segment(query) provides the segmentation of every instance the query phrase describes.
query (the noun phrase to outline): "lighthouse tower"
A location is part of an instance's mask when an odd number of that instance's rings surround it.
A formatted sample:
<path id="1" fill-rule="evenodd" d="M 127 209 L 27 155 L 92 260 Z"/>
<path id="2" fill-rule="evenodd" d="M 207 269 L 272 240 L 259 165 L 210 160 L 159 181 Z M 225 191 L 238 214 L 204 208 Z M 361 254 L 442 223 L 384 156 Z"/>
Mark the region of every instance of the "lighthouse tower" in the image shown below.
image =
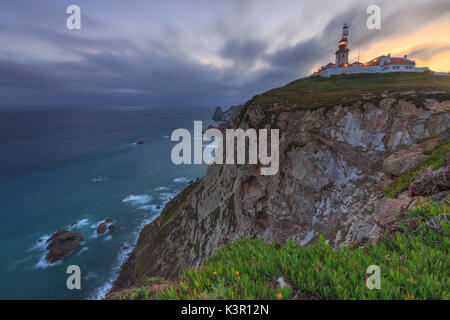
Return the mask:
<path id="1" fill-rule="evenodd" d="M 349 26 L 348 24 L 344 24 L 343 29 L 343 33 L 341 41 L 339 43 L 339 49 L 335 52 L 336 58 L 336 66 L 340 67 L 338 66 L 348 65 L 348 59 L 349 51 L 350 51 L 347 46 L 348 40 L 348 32 Z"/>

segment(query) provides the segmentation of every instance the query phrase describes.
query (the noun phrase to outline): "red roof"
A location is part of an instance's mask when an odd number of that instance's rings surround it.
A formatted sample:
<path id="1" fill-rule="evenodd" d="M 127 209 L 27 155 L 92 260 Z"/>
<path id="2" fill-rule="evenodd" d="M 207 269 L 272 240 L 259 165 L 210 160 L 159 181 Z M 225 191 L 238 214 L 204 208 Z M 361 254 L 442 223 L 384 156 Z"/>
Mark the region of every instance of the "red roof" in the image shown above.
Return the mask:
<path id="1" fill-rule="evenodd" d="M 386 65 L 403 65 L 407 64 L 409 65 L 413 65 L 416 63 L 414 62 L 406 59 L 400 58 L 391 58 L 391 60 L 388 64 L 387 62 Z"/>
<path id="2" fill-rule="evenodd" d="M 386 55 L 382 55 L 382 56 L 377 57 L 371 60 L 372 61 L 377 60 L 378 61 L 383 58 L 387 58 L 387 56 Z"/>

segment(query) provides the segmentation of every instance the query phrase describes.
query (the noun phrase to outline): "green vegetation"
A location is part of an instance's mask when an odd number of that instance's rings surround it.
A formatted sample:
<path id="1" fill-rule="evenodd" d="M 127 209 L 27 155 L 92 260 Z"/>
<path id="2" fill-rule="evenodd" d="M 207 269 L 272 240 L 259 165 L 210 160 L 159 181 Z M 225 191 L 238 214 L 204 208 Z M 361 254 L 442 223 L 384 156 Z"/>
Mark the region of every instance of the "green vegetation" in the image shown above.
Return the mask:
<path id="1" fill-rule="evenodd" d="M 402 221 L 414 219 L 416 223 L 414 231 L 400 224 L 401 232 L 383 240 L 379 245 L 359 247 L 359 244 L 348 248 L 343 246 L 341 250 L 335 250 L 321 237 L 318 243 L 308 247 L 304 247 L 289 240 L 285 246 L 278 248 L 271 244 L 259 240 L 241 239 L 226 245 L 216 254 L 207 259 L 201 268 L 187 271 L 178 284 L 167 287 L 155 295 L 153 287 L 148 285 L 128 292 L 124 298 L 133 299 L 287 299 L 296 295 L 302 297 L 318 297 L 326 299 L 450 299 L 450 287 L 449 270 L 450 226 L 447 219 L 449 212 L 450 196 L 445 203 L 439 204 L 430 200 L 426 203 L 419 203 L 418 207 L 408 212 Z M 381 267 L 381 289 L 369 290 L 366 286 L 366 268 L 372 264 Z M 280 277 L 290 284 L 282 289 L 275 280 Z"/>
<path id="2" fill-rule="evenodd" d="M 116 299 L 125 300 L 134 300 L 155 299 L 158 297 L 158 293 L 162 290 L 164 290 L 170 286 L 170 283 L 166 281 L 162 278 L 156 277 L 151 277 L 146 280 L 141 287 L 132 289 L 125 290 L 114 295 L 112 298 Z"/>
<path id="3" fill-rule="evenodd" d="M 390 74 L 369 74 L 345 75 L 328 78 L 322 78 L 316 77 L 300 79 L 292 82 L 281 88 L 273 89 L 261 95 L 256 96 L 252 99 L 253 103 L 263 106 L 271 107 L 275 103 L 294 105 L 307 109 L 312 108 L 322 107 L 329 102 L 333 104 L 337 101 L 341 101 L 346 100 L 352 102 L 351 97 L 355 98 L 368 93 L 376 95 L 385 91 L 392 92 L 409 91 L 437 90 L 450 91 L 450 79 L 443 77 L 439 77 L 428 74 L 414 73 L 392 73 Z"/>
<path id="4" fill-rule="evenodd" d="M 450 140 L 446 140 L 448 141 L 438 144 L 431 148 L 424 150 L 423 153 L 429 155 L 429 156 L 423 159 L 419 162 L 410 168 L 399 177 L 397 179 L 391 186 L 387 187 L 383 190 L 386 196 L 390 198 L 395 198 L 402 192 L 408 189 L 411 184 L 413 183 L 417 176 L 421 174 L 428 168 L 437 169 L 445 165 L 445 154 L 450 151 Z"/>
<path id="5" fill-rule="evenodd" d="M 262 107 L 266 113 L 266 123 L 270 122 L 271 116 L 284 111 L 311 110 L 322 108 L 329 109 L 337 105 L 350 106 L 361 99 L 361 95 L 371 95 L 366 97 L 366 101 L 375 103 L 380 100 L 380 94 L 384 92 L 393 93 L 411 91 L 416 91 L 418 95 L 405 96 L 406 101 L 416 102 L 420 106 L 424 107 L 424 101 L 428 98 L 433 98 L 441 101 L 450 98 L 450 93 L 437 93 L 430 95 L 418 92 L 422 91 L 437 91 L 450 92 L 450 78 L 435 76 L 429 73 L 390 73 L 388 74 L 361 74 L 336 76 L 329 78 L 312 77 L 299 79 L 292 82 L 283 87 L 277 88 L 255 96 L 246 103 L 239 116 L 240 121 L 245 120 L 246 110 L 251 104 L 256 104 Z"/>

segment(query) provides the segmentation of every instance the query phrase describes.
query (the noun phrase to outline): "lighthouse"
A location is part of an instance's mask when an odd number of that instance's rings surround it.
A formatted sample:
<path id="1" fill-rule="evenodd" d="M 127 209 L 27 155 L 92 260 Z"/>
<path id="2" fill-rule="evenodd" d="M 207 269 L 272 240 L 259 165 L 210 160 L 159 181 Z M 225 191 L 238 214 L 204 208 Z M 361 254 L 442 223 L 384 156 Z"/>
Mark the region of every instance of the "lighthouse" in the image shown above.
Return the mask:
<path id="1" fill-rule="evenodd" d="M 342 38 L 339 43 L 339 49 L 335 52 L 336 58 L 336 66 L 340 67 L 341 66 L 348 66 L 348 59 L 349 51 L 350 51 L 347 46 L 348 42 L 348 32 L 349 26 L 348 24 L 344 24 L 343 29 L 343 33 Z"/>

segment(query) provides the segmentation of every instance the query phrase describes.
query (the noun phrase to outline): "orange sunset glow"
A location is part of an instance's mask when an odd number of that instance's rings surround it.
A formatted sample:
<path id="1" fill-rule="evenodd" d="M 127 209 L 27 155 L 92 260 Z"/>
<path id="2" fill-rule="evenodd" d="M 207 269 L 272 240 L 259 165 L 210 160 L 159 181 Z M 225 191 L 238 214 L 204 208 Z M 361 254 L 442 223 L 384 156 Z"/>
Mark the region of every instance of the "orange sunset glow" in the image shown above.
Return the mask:
<path id="1" fill-rule="evenodd" d="M 427 27 L 420 30 L 416 30 L 405 36 L 388 38 L 381 42 L 376 42 L 367 49 L 361 49 L 361 61 L 367 61 L 381 55 L 390 53 L 394 56 L 402 56 L 406 54 L 412 59 L 416 61 L 418 66 L 427 66 L 432 70 L 446 72 L 450 71 L 450 24 L 441 24 Z M 357 48 L 356 51 L 353 43 L 352 61 L 357 59 Z M 423 51 L 427 50 L 430 54 L 412 54 L 420 50 Z"/>

